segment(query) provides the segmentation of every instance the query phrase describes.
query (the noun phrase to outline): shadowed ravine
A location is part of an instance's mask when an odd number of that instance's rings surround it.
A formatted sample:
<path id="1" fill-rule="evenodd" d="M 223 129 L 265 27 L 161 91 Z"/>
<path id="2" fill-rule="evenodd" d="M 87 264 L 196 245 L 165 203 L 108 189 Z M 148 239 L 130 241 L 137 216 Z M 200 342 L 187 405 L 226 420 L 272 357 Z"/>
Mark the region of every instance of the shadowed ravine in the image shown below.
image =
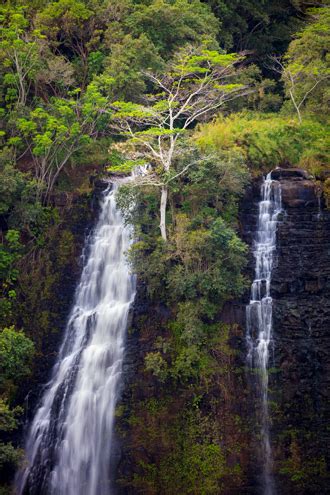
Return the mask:
<path id="1" fill-rule="evenodd" d="M 268 376 L 269 356 L 273 339 L 272 330 L 273 325 L 272 318 L 272 301 L 270 290 L 273 265 L 276 248 L 276 235 L 278 216 L 281 212 L 281 191 L 279 182 L 271 180 L 271 172 L 266 178 L 262 186 L 256 235 L 253 250 L 255 261 L 255 277 L 251 289 L 251 298 L 246 310 L 246 333 L 248 351 L 247 356 L 248 366 L 254 369 L 256 377 L 253 381 L 257 400 L 259 404 L 260 414 L 259 421 L 260 425 L 262 476 L 262 494 L 267 495 L 274 495 L 276 491 L 272 471 L 272 452 L 270 434 L 270 425 L 268 405 Z"/>
<path id="2" fill-rule="evenodd" d="M 124 256 L 131 243 L 130 229 L 124 225 L 120 212 L 116 209 L 115 194 L 117 187 L 116 183 L 104 193 L 98 222 L 86 248 L 86 261 L 68 322 L 57 362 L 31 426 L 26 443 L 26 468 L 17 475 L 17 493 L 33 495 L 78 495 L 108 495 L 112 492 L 111 473 L 111 454 L 115 406 L 118 399 L 128 313 L 135 294 L 135 278 L 130 272 Z"/>

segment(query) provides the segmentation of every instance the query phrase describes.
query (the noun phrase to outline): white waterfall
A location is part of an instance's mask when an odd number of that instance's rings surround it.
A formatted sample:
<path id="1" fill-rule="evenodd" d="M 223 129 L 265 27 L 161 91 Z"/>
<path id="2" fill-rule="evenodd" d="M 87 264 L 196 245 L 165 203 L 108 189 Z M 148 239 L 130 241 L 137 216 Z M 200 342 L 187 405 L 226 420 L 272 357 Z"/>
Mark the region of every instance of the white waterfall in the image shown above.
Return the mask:
<path id="1" fill-rule="evenodd" d="M 57 361 L 30 429 L 26 445 L 26 466 L 17 477 L 18 494 L 41 495 L 108 495 L 112 493 L 112 484 L 110 479 L 115 407 L 118 400 L 128 314 L 135 295 L 135 277 L 131 274 L 124 255 L 131 243 L 131 233 L 129 227 L 125 226 L 120 212 L 116 209 L 115 194 L 118 186 L 115 184 L 104 193 L 99 220 L 87 248 L 87 256 Z"/>
<path id="2" fill-rule="evenodd" d="M 255 260 L 255 277 L 251 289 L 251 300 L 246 309 L 246 335 L 248 352 L 247 357 L 248 365 L 256 370 L 256 380 L 255 380 L 257 396 L 261 404 L 260 418 L 261 452 L 263 469 L 262 476 L 263 495 L 274 495 L 275 490 L 272 472 L 272 452 L 270 438 L 270 434 L 268 402 L 268 373 L 269 355 L 272 342 L 272 299 L 270 293 L 270 288 L 276 243 L 276 236 L 278 217 L 282 210 L 281 201 L 281 192 L 280 183 L 271 179 L 271 173 L 269 173 L 263 183 L 261 193 L 261 200 L 259 204 L 259 212 L 256 238 L 253 252 Z"/>

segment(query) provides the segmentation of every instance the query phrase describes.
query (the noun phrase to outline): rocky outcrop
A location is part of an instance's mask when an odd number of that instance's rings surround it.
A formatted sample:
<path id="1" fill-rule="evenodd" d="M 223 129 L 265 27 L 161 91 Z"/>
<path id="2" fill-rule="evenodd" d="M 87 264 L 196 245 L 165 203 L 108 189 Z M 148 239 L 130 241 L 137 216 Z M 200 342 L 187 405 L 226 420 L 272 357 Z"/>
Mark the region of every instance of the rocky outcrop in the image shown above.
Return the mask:
<path id="1" fill-rule="evenodd" d="M 287 169 L 278 167 L 272 171 L 271 174 L 271 178 L 274 180 L 286 180 L 295 181 L 308 180 L 313 178 L 308 172 L 300 168 L 291 168 Z"/>

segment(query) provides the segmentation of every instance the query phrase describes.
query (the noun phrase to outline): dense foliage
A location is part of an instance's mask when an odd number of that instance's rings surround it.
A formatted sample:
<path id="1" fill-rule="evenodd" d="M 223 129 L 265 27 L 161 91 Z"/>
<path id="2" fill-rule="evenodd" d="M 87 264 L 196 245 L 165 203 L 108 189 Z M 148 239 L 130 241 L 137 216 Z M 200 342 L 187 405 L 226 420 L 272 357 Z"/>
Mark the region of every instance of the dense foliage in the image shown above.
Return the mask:
<path id="1" fill-rule="evenodd" d="M 226 302 L 242 294 L 247 283 L 243 274 L 248 250 L 239 237 L 237 206 L 251 177 L 280 164 L 305 167 L 320 180 L 330 197 L 330 179 L 323 174 L 327 153 L 326 129 L 327 83 L 329 76 L 329 9 L 314 2 L 295 1 L 163 0 L 8 0 L 0 5 L 0 137 L 2 146 L 0 156 L 0 481 L 7 486 L 21 452 L 13 446 L 13 431 L 20 425 L 24 396 L 31 373 L 38 377 L 38 359 L 43 356 L 46 341 L 51 343 L 60 314 L 70 301 L 54 300 L 54 293 L 60 293 L 61 278 L 75 258 L 73 233 L 62 226 L 64 215 L 74 199 L 91 191 L 90 176 L 129 172 L 135 164 L 149 165 L 146 177 L 132 187 L 121 188 L 118 200 L 127 220 L 133 225 L 137 241 L 129 254 L 132 266 L 147 289 L 147 300 L 167 316 L 140 325 L 141 335 L 148 335 L 148 350 L 143 358 L 142 376 L 152 384 L 153 396 L 136 400 L 126 419 L 134 433 L 133 441 L 152 454 L 136 459 L 139 469 L 133 479 L 120 481 L 146 493 L 220 494 L 224 483 L 240 486 L 242 475 L 238 460 L 238 439 L 233 450 L 223 445 L 221 415 L 226 399 L 217 401 L 211 384 L 225 382 L 226 371 L 235 369 L 234 351 L 229 344 L 231 330 L 221 321 L 220 312 Z M 166 190 L 165 206 L 159 212 L 160 192 Z M 162 239 L 159 230 L 160 222 L 166 229 Z M 170 395 L 177 397 L 176 407 L 171 404 Z M 231 464 L 227 461 L 234 453 L 236 461 Z"/>
<path id="2" fill-rule="evenodd" d="M 328 140 L 326 131 L 327 127 L 316 120 L 310 118 L 299 124 L 298 120 L 279 115 L 254 113 L 238 113 L 225 117 L 220 117 L 214 122 L 200 127 L 195 134 L 196 140 L 203 150 L 232 150 L 239 154 L 255 173 L 279 166 L 284 166 L 288 163 L 309 170 L 313 175 L 318 175 L 328 164 Z"/>

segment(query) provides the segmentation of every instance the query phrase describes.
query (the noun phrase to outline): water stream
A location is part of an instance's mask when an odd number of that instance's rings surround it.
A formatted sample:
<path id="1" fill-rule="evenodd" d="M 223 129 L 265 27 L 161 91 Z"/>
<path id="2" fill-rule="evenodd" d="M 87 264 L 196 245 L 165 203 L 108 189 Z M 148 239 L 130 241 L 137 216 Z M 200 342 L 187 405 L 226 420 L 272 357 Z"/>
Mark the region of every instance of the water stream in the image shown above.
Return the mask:
<path id="1" fill-rule="evenodd" d="M 271 173 L 269 173 L 263 183 L 261 190 L 261 198 L 259 205 L 257 231 L 253 251 L 255 262 L 255 276 L 251 289 L 251 298 L 246 310 L 246 322 L 247 358 L 248 366 L 255 371 L 255 378 L 254 382 L 257 399 L 260 404 L 259 418 L 260 426 L 262 474 L 262 495 L 275 495 L 275 487 L 272 472 L 273 461 L 270 434 L 270 422 L 268 401 L 269 357 L 272 345 L 273 334 L 272 329 L 273 325 L 272 320 L 273 303 L 270 291 L 272 272 L 276 247 L 276 236 L 278 217 L 282 210 L 281 201 L 281 193 L 280 182 L 271 180 Z"/>
<path id="2" fill-rule="evenodd" d="M 130 272 L 124 256 L 131 243 L 130 227 L 125 226 L 121 214 L 116 208 L 115 195 L 118 185 L 114 184 L 106 190 L 103 197 L 99 219 L 86 247 L 87 252 L 85 264 L 56 364 L 30 428 L 26 444 L 27 465 L 17 476 L 17 490 L 20 495 L 108 495 L 113 493 L 111 477 L 111 461 L 115 407 L 118 399 L 128 313 L 135 294 L 135 278 Z"/>

